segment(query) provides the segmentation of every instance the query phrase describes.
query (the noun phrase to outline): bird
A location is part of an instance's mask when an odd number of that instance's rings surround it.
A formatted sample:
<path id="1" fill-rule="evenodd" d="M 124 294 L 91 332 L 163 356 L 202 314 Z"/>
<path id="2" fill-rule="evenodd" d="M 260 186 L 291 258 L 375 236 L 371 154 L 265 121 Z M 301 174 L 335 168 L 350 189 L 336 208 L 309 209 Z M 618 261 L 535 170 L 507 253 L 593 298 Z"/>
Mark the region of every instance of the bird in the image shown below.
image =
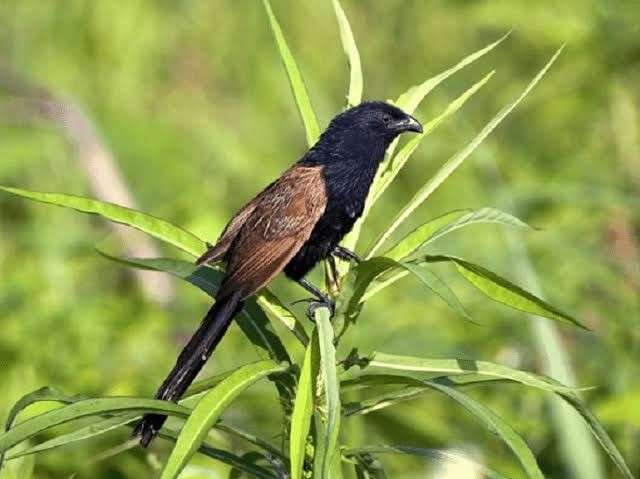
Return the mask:
<path id="1" fill-rule="evenodd" d="M 314 145 L 294 164 L 237 212 L 228 223 L 217 241 L 195 263 L 203 266 L 223 262 L 226 266 L 214 303 L 178 357 L 175 365 L 156 393 L 156 399 L 177 402 L 202 368 L 223 336 L 235 316 L 242 310 L 244 301 L 265 286 L 281 272 L 300 285 L 312 295 L 307 311 L 310 318 L 318 307 L 327 307 L 333 316 L 335 308 L 333 300 L 305 278 L 317 263 L 326 258 L 335 270 L 335 259 L 360 261 L 357 254 L 339 245 L 363 212 L 369 190 L 387 149 L 397 136 L 406 132 L 423 133 L 422 125 L 417 119 L 391 104 L 380 101 L 367 101 L 345 110 L 334 117 Z M 141 445 L 146 448 L 158 433 L 167 418 L 163 415 L 150 413 L 144 416 L 133 430 Z"/>

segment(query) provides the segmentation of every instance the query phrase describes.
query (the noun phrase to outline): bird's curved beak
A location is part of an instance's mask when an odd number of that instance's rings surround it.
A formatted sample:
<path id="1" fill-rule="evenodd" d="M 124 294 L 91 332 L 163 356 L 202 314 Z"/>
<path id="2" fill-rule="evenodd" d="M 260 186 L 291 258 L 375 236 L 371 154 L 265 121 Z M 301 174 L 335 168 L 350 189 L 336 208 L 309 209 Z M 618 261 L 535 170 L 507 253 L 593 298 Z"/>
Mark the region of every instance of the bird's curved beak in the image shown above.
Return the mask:
<path id="1" fill-rule="evenodd" d="M 394 128 L 398 133 L 406 132 L 410 132 L 423 133 L 423 128 L 420 122 L 411 115 L 406 115 L 406 117 L 402 119 L 395 122 Z"/>

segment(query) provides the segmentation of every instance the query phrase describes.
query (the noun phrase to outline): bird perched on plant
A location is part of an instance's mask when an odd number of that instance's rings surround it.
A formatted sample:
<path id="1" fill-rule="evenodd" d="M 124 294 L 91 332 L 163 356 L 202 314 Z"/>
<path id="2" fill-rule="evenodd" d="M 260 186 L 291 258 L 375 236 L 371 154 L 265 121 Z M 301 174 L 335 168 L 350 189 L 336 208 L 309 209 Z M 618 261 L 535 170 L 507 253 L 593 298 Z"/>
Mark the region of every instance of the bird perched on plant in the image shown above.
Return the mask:
<path id="1" fill-rule="evenodd" d="M 255 293 L 280 272 L 298 283 L 314 296 L 307 313 L 311 316 L 317 307 L 326 306 L 333 312 L 333 301 L 319 289 L 305 279 L 306 274 L 321 260 L 335 257 L 345 260 L 358 259 L 354 253 L 338 245 L 363 212 L 367 196 L 378 167 L 390 143 L 400 134 L 406 132 L 422 132 L 422 126 L 417 120 L 396 107 L 383 102 L 374 101 L 363 103 L 336 116 L 314 146 L 297 162 L 247 204 L 231 219 L 218 240 L 196 263 L 200 265 L 226 261 L 226 271 L 214 303 L 196 332 L 180 354 L 174 367 L 157 392 L 157 399 L 177 401 L 195 378 L 223 336 L 233 318 L 243 308 L 243 301 Z M 133 433 L 139 435 L 141 444 L 146 447 L 155 436 L 167 417 L 156 414 L 146 414 Z"/>

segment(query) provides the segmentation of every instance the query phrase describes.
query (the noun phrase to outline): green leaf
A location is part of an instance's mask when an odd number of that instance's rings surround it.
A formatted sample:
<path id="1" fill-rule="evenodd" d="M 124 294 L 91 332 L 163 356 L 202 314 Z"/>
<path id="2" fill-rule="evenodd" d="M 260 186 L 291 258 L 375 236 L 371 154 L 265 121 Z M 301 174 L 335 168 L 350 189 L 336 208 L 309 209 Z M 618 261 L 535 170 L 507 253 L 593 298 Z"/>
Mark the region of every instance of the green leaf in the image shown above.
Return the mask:
<path id="1" fill-rule="evenodd" d="M 318 335 L 320 358 L 320 380 L 324 394 L 320 409 L 322 413 L 316 423 L 316 434 L 318 435 L 314 463 L 314 477 L 321 479 L 331 479 L 335 461 L 339 462 L 340 454 L 338 441 L 340 428 L 341 406 L 339 392 L 339 383 L 337 377 L 333 328 L 331 324 L 328 308 L 317 308 L 315 315 L 315 319 Z"/>
<path id="2" fill-rule="evenodd" d="M 444 255 L 436 255 L 432 256 L 425 256 L 423 260 L 430 263 L 435 262 L 454 262 L 459 273 L 475 287 L 489 298 L 518 310 L 573 325 L 588 331 L 589 329 L 573 317 L 563 312 L 529 292 L 488 270 L 480 266 L 456 257 Z"/>
<path id="3" fill-rule="evenodd" d="M 386 158 L 379 167 L 369 192 L 363 213 L 350 232 L 341 243 L 347 248 L 353 250 L 359 237 L 362 224 L 366 219 L 371 208 L 393 181 L 399 172 L 406 163 L 425 136 L 433 132 L 438 125 L 461 108 L 468 99 L 472 96 L 489 80 L 493 73 L 491 72 L 448 105 L 444 112 L 423 127 L 425 133 L 412 137 L 395 157 L 392 156 L 398 140 L 394 141 L 387 151 Z M 340 270 L 341 275 L 345 275 L 348 270 L 349 263 L 345 263 Z"/>
<path id="4" fill-rule="evenodd" d="M 218 460 L 235 468 L 245 472 L 253 477 L 264 479 L 277 479 L 277 477 L 268 470 L 254 464 L 252 462 L 227 451 L 218 449 L 211 446 L 208 442 L 204 441 L 199 447 L 198 452 L 208 457 Z M 161 438 L 176 442 L 179 436 L 178 432 L 165 428 L 163 428 L 158 435 Z"/>
<path id="5" fill-rule="evenodd" d="M 24 409 L 37 402 L 48 402 L 46 401 L 57 402 L 67 404 L 74 402 L 82 398 L 79 396 L 70 396 L 55 388 L 49 387 L 44 387 L 27 394 L 20 398 L 14 405 L 10 411 L 5 424 L 5 432 L 9 430 L 13 425 L 18 416 Z M 0 469 L 2 469 L 2 465 L 4 458 L 4 451 L 0 451 Z"/>
<path id="6" fill-rule="evenodd" d="M 138 418 L 138 414 L 126 413 L 128 414 L 119 415 L 98 421 L 66 434 L 62 435 L 41 443 L 33 447 L 18 452 L 8 457 L 8 460 L 53 449 L 76 442 L 92 438 L 128 424 Z"/>
<path id="7" fill-rule="evenodd" d="M 381 172 L 377 177 L 372 187 L 373 192 L 370 203 L 370 208 L 374 204 L 393 181 L 425 136 L 433 132 L 442 122 L 455 113 L 481 88 L 488 82 L 495 72 L 492 71 L 479 81 L 473 85 L 457 98 L 448 105 L 444 111 L 439 116 L 425 124 L 423 128 L 423 134 L 416 136 L 407 142 L 401 150 L 391 159 L 381 166 Z"/>
<path id="8" fill-rule="evenodd" d="M 492 50 L 509 36 L 511 32 L 508 32 L 496 41 L 464 58 L 454 66 L 443 72 L 421 83 L 410 88 L 405 92 L 399 96 L 395 103 L 398 107 L 411 114 L 415 111 L 425 97 L 442 82 L 463 68 L 469 65 Z"/>
<path id="9" fill-rule="evenodd" d="M 206 266 L 198 266 L 181 260 L 161 258 L 146 259 L 138 258 L 121 258 L 102 251 L 98 250 L 101 255 L 110 260 L 133 267 L 165 272 L 190 283 L 199 288 L 210 296 L 215 299 L 223 274 L 220 270 Z M 247 337 L 258 347 L 268 352 L 272 359 L 279 362 L 285 361 L 290 362 L 289 356 L 282 342 L 269 326 L 269 322 L 263 312 L 255 304 L 255 300 L 249 298 L 242 312 L 236 319 L 240 327 Z M 301 323 L 289 312 L 290 316 L 286 320 L 281 316 L 277 316 L 300 341 L 308 341 L 306 333 Z M 273 312 L 279 311 L 283 313 L 288 310 L 274 295 L 268 294 L 257 299 L 258 303 Z M 295 322 L 292 326 L 290 321 L 292 317 Z M 294 329 L 289 329 L 290 325 Z"/>
<path id="10" fill-rule="evenodd" d="M 527 224 L 514 216 L 494 208 L 482 208 L 476 211 L 464 210 L 454 211 L 429 221 L 415 229 L 392 247 L 383 256 L 398 260 L 403 259 L 414 253 L 418 254 L 423 252 L 425 246 L 454 231 L 467 226 L 480 223 L 495 223 L 510 226 L 528 228 Z"/>
<path id="11" fill-rule="evenodd" d="M 294 58 L 287 44 L 280 26 L 273 11 L 269 0 L 263 0 L 263 4 L 266 11 L 275 40 L 284 66 L 288 77 L 289 83 L 305 128 L 308 146 L 312 146 L 318 138 L 320 133 L 316 117 L 303 80 Z"/>
<path id="12" fill-rule="evenodd" d="M 363 298 L 371 282 L 382 274 L 394 269 L 402 269 L 412 274 L 464 319 L 471 321 L 470 317 L 454 293 L 437 275 L 426 268 L 422 268 L 417 264 L 401 262 L 396 261 L 390 258 L 382 257 L 375 257 L 362 262 L 358 266 L 354 272 L 357 274 L 354 287 L 353 292 L 348 301 L 348 305 L 345 312 L 346 317 L 351 321 L 358 315 L 363 303 Z"/>
<path id="13" fill-rule="evenodd" d="M 481 376 L 512 381 L 549 392 L 574 394 L 575 389 L 563 385 L 552 379 L 529 372 L 519 370 L 495 363 L 465 359 L 434 359 L 395 355 L 378 352 L 374 352 L 369 362 L 369 367 L 373 367 L 411 372 L 449 374 L 460 374 L 471 373 Z"/>
<path id="14" fill-rule="evenodd" d="M 465 463 L 472 465 L 475 470 L 479 472 L 485 477 L 492 479 L 506 479 L 502 475 L 478 463 L 473 461 L 465 455 L 456 453 L 446 450 L 430 449 L 399 445 L 376 445 L 372 446 L 365 446 L 345 449 L 343 453 L 344 457 L 349 457 L 358 456 L 364 454 L 403 454 L 429 458 L 434 460 L 440 464 L 446 465 L 450 463 L 456 464 Z"/>
<path id="15" fill-rule="evenodd" d="M 405 262 L 397 264 L 411 273 L 423 283 L 428 288 L 439 297 L 456 313 L 462 318 L 475 324 L 471 317 L 467 312 L 455 294 L 443 280 L 439 278 L 436 274 L 425 267 L 412 263 Z"/>
<path id="16" fill-rule="evenodd" d="M 207 435 L 222 413 L 240 393 L 260 379 L 272 374 L 285 371 L 285 367 L 277 364 L 269 359 L 240 367 L 204 396 L 198 403 L 187 420 L 179 436 L 163 471 L 161 477 L 163 479 L 172 479 L 177 477 L 193 455 L 197 451 Z"/>
<path id="17" fill-rule="evenodd" d="M 95 399 L 84 399 L 34 417 L 18 424 L 0 436 L 0 452 L 4 452 L 21 442 L 53 427 L 81 418 L 121 412 L 134 412 L 138 413 L 157 412 L 167 415 L 185 417 L 189 415 L 189 410 L 182 406 L 169 402 L 151 399 L 124 397 L 110 397 Z"/>
<path id="18" fill-rule="evenodd" d="M 291 479 L 298 479 L 302 477 L 307 441 L 314 409 L 315 385 L 320 366 L 320 355 L 317 330 L 315 330 L 311 341 L 307 347 L 300 375 L 291 419 L 290 438 Z"/>
<path id="19" fill-rule="evenodd" d="M 108 220 L 138 229 L 158 239 L 174 246 L 194 256 L 200 256 L 206 249 L 205 242 L 189 232 L 165 220 L 125 207 L 84 197 L 62 194 L 38 192 L 15 188 L 0 186 L 0 189 L 15 195 L 33 200 L 76 210 L 85 213 L 98 215 Z"/>
<path id="20" fill-rule="evenodd" d="M 591 431 L 602 447 L 625 478 L 630 479 L 634 479 L 634 475 L 631 472 L 623 457 L 606 431 L 595 416 L 580 399 L 577 395 L 563 394 L 560 396 L 579 413 L 585 421 Z"/>
<path id="21" fill-rule="evenodd" d="M 429 384 L 432 388 L 446 395 L 464 407 L 468 411 L 482 421 L 491 432 L 498 435 L 514 453 L 520 462 L 530 479 L 544 479 L 544 476 L 540 470 L 534 455 L 522 437 L 504 420 L 492 411 L 479 402 L 473 399 L 467 395 L 453 388 L 430 380 Z"/>
<path id="22" fill-rule="evenodd" d="M 349 89 L 347 97 L 348 106 L 355 106 L 361 103 L 363 87 L 363 78 L 359 52 L 348 20 L 339 0 L 332 0 L 333 7 L 335 12 L 339 27 L 341 40 L 344 51 L 348 59 L 350 70 L 350 76 Z"/>
<path id="23" fill-rule="evenodd" d="M 414 196 L 398 214 L 394 219 L 389 227 L 383 232 L 375 243 L 368 255 L 372 256 L 410 215 L 446 180 L 503 120 L 529 93 L 545 74 L 558 57 L 562 50 L 561 47 L 552 57 L 549 61 L 528 85 L 518 98 L 499 112 L 482 130 L 474 139 L 445 163 L 436 174 L 423 185 Z"/>

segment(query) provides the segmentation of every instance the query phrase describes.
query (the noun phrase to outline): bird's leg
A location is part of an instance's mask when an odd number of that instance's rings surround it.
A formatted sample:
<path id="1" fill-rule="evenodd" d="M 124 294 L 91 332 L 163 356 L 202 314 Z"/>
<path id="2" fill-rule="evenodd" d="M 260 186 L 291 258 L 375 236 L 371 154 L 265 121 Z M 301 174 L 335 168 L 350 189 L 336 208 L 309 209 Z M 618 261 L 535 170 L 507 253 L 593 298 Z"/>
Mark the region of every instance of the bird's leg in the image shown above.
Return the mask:
<path id="1" fill-rule="evenodd" d="M 317 308 L 322 307 L 328 308 L 332 317 L 335 311 L 335 303 L 329 296 L 324 293 L 317 287 L 304 278 L 297 280 L 297 281 L 302 287 L 315 296 L 315 300 L 311 301 L 307 310 L 307 315 L 310 320 L 314 321 L 314 313 Z"/>
<path id="2" fill-rule="evenodd" d="M 354 260 L 356 263 L 360 263 L 362 260 L 356 253 L 348 249 L 338 245 L 333 250 L 331 254 L 336 257 L 343 260 L 348 261 Z"/>

